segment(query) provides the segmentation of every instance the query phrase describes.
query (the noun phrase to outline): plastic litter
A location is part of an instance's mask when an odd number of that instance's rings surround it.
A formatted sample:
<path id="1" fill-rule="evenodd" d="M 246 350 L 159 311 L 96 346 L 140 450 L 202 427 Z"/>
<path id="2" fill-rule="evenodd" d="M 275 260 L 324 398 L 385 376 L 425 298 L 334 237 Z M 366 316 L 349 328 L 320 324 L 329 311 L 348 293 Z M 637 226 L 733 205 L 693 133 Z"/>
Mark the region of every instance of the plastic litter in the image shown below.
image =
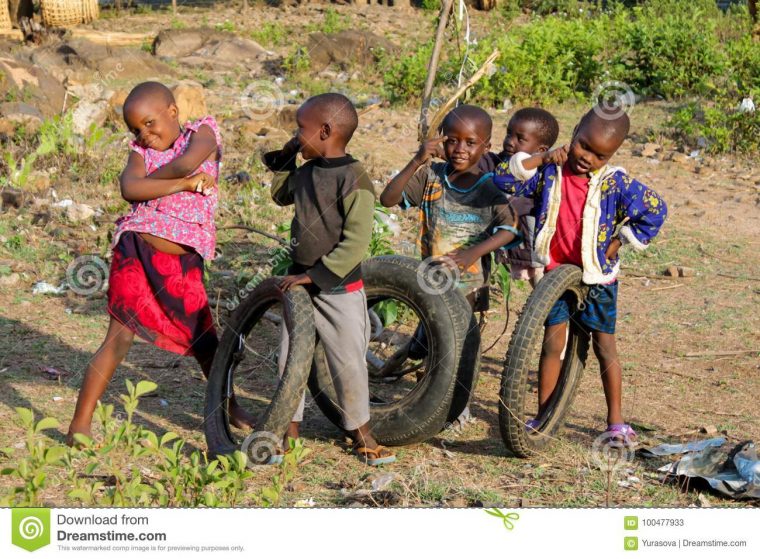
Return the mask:
<path id="1" fill-rule="evenodd" d="M 743 99 L 739 107 L 739 113 L 754 113 L 756 109 L 755 105 L 752 98 L 747 97 Z"/>
<path id="2" fill-rule="evenodd" d="M 642 457 L 666 456 L 677 454 L 682 454 L 690 452 L 697 452 L 709 447 L 719 447 L 725 443 L 726 439 L 721 437 L 689 442 L 684 444 L 664 444 L 651 448 L 642 448 L 638 451 Z"/>
<path id="3" fill-rule="evenodd" d="M 32 292 L 34 294 L 60 294 L 64 292 L 66 288 L 65 282 L 63 283 L 57 287 L 56 287 L 49 283 L 44 281 L 38 281 L 33 285 Z"/>
<path id="4" fill-rule="evenodd" d="M 734 499 L 754 498 L 760 500 L 760 462 L 755 445 L 752 441 L 745 441 L 733 447 L 721 446 L 722 447 L 709 446 L 701 451 L 689 454 L 677 461 L 662 467 L 659 470 L 673 476 L 680 476 L 705 480 L 715 490 Z"/>

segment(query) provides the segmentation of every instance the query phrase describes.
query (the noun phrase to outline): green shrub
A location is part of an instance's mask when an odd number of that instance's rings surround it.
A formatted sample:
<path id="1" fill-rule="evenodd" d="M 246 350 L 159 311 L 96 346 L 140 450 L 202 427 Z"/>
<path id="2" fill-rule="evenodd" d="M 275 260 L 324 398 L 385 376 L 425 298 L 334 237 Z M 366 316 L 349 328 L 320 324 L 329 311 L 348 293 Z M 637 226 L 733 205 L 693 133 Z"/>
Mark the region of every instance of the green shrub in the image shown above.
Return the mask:
<path id="1" fill-rule="evenodd" d="M 748 112 L 739 112 L 738 107 L 741 99 L 726 96 L 715 102 L 690 102 L 676 112 L 666 125 L 671 136 L 692 146 L 705 145 L 707 151 L 711 153 L 734 152 L 748 154 L 760 152 L 760 111 Z"/>
<path id="2" fill-rule="evenodd" d="M 493 34 L 479 42 L 473 58 L 479 65 L 497 47 L 501 53 L 496 62 L 497 70 L 493 75 L 477 83 L 472 92 L 478 101 L 494 106 L 501 105 L 504 99 L 508 98 L 514 102 L 560 102 L 568 99 L 582 98 L 591 93 L 602 72 L 597 57 L 602 51 L 604 36 L 596 31 L 600 28 L 598 23 L 548 17 L 518 28 L 508 35 Z"/>
<path id="3" fill-rule="evenodd" d="M 668 98 L 678 98 L 690 93 L 705 93 L 716 86 L 715 82 L 724 72 L 727 60 L 716 35 L 717 22 L 720 15 L 713 3 L 702 0 L 687 3 L 674 0 L 653 0 L 632 9 L 628 18 L 620 17 L 615 18 L 615 25 L 609 30 L 610 50 L 616 53 L 609 62 L 612 78 L 626 83 L 637 93 L 647 95 L 658 95 Z"/>
<path id="4" fill-rule="evenodd" d="M 400 56 L 381 54 L 379 64 L 383 71 L 383 86 L 392 103 L 405 102 L 421 96 L 427 74 L 427 65 L 429 61 L 433 46 L 433 42 L 427 42 L 411 52 Z"/>
<path id="5" fill-rule="evenodd" d="M 760 101 L 760 42 L 754 40 L 748 35 L 736 41 L 729 43 L 727 49 L 731 68 L 732 86 L 737 89 L 740 94 L 745 95 L 754 95 L 755 99 Z"/>

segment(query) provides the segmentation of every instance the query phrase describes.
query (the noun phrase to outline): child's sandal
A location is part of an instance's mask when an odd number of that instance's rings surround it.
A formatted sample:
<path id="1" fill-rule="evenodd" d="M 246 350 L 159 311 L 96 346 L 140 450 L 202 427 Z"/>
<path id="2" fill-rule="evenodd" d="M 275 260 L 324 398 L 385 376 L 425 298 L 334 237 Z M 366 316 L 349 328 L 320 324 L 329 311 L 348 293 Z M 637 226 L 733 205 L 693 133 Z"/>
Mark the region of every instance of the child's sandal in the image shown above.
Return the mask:
<path id="1" fill-rule="evenodd" d="M 370 466 L 377 466 L 394 462 L 396 461 L 396 457 L 393 453 L 385 456 L 380 455 L 385 451 L 389 451 L 386 447 L 379 445 L 373 449 L 362 446 L 353 448 L 353 452 L 361 461 Z"/>
<path id="2" fill-rule="evenodd" d="M 627 424 L 622 423 L 620 424 L 612 424 L 608 426 L 604 433 L 609 435 L 611 445 L 612 444 L 619 445 L 634 445 L 637 440 L 637 434 L 631 426 Z"/>

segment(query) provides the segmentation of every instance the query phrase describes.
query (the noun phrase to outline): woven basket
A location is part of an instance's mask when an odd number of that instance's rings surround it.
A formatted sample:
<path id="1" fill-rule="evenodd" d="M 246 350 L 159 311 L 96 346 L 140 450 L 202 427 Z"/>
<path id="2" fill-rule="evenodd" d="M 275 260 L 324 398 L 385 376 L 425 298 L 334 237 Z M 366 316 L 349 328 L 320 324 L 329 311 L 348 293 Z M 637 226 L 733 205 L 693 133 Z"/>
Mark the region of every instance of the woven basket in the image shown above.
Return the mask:
<path id="1" fill-rule="evenodd" d="M 88 23 L 92 21 L 97 19 L 99 15 L 99 7 L 98 0 L 82 0 L 83 6 L 83 22 Z"/>
<path id="2" fill-rule="evenodd" d="M 10 30 L 12 27 L 10 16 L 9 7 L 7 0 L 0 0 L 0 30 Z"/>
<path id="3" fill-rule="evenodd" d="M 82 23 L 84 19 L 83 0 L 41 0 L 41 13 L 43 24 L 48 27 L 68 27 Z"/>

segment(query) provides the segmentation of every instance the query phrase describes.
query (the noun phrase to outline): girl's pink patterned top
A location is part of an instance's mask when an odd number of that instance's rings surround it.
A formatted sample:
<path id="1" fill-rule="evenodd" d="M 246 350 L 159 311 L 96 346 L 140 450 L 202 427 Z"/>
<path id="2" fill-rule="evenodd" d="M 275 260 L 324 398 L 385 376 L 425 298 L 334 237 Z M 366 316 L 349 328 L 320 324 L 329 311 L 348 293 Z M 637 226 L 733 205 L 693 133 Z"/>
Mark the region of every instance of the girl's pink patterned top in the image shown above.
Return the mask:
<path id="1" fill-rule="evenodd" d="M 148 233 L 167 240 L 194 248 L 205 260 L 213 260 L 215 251 L 216 233 L 214 216 L 218 201 L 218 181 L 222 151 L 220 131 L 214 118 L 209 115 L 194 122 L 187 122 L 172 147 L 165 151 L 159 151 L 139 146 L 135 141 L 130 141 L 130 149 L 138 153 L 144 158 L 146 174 L 148 175 L 180 156 L 186 151 L 192 135 L 203 125 L 207 125 L 213 130 L 217 143 L 217 161 L 204 161 L 198 169 L 214 178 L 216 183 L 211 194 L 205 196 L 194 192 L 180 192 L 152 200 L 133 203 L 130 213 L 118 219 L 112 245 L 115 248 L 122 233 L 129 231 Z"/>

